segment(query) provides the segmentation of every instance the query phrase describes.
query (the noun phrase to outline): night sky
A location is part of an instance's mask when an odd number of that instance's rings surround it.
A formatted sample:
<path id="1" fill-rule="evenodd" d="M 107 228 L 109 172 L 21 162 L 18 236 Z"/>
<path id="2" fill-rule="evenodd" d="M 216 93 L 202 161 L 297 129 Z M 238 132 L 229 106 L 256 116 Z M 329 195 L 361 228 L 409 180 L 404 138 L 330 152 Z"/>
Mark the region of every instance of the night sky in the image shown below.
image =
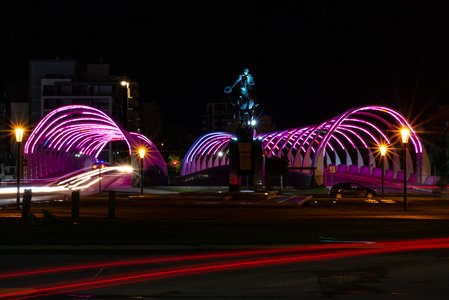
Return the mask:
<path id="1" fill-rule="evenodd" d="M 34 1 L 30 3 L 10 4 L 2 9 L 1 81 L 26 80 L 27 63 L 29 59 L 44 58 L 73 58 L 85 63 L 109 62 L 115 74 L 126 74 L 139 82 L 142 96 L 149 101 L 154 101 L 180 125 L 191 126 L 193 131 L 201 126 L 200 116 L 205 110 L 204 102 L 222 100 L 224 86 L 231 84 L 244 67 L 248 67 L 256 82 L 255 90 L 263 113 L 273 116 L 273 120 L 279 129 L 316 124 L 355 106 L 382 104 L 398 109 L 412 120 L 423 121 L 437 104 L 449 103 L 449 17 L 444 7 L 425 1 L 314 1 L 226 1 L 210 1 L 206 4 L 191 1 Z"/>

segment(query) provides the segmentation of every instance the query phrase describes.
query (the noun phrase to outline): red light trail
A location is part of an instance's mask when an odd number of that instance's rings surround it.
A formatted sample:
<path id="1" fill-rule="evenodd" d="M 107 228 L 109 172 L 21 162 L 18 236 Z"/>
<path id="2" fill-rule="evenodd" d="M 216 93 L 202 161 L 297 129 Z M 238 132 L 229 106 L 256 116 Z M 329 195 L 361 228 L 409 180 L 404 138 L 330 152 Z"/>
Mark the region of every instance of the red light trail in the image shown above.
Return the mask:
<path id="1" fill-rule="evenodd" d="M 384 242 L 372 244 L 358 244 L 356 249 L 353 244 L 337 245 L 339 244 L 325 245 L 320 245 L 275 249 L 232 252 L 232 255 L 228 256 L 223 253 L 206 255 L 171 257 L 180 260 L 193 257 L 201 259 L 205 257 L 216 256 L 213 258 L 236 257 L 239 253 L 244 256 L 255 255 L 270 255 L 290 253 L 289 255 L 268 257 L 262 257 L 250 259 L 241 259 L 222 262 L 211 262 L 200 264 L 154 270 L 136 273 L 116 275 L 93 280 L 81 280 L 71 283 L 55 283 L 50 286 L 34 287 L 18 291 L 0 294 L 0 298 L 13 299 L 22 299 L 45 296 L 76 291 L 108 287 L 158 279 L 222 271 L 234 270 L 248 268 L 290 263 L 300 263 L 345 258 L 368 255 L 375 255 L 400 252 L 413 251 L 418 251 L 449 248 L 449 238 L 443 238 L 439 239 L 429 239 L 395 242 Z M 290 254 L 296 249 L 300 254 Z M 314 252 L 310 252 L 315 250 L 320 252 Z"/>
<path id="2" fill-rule="evenodd" d="M 144 259 L 133 259 L 118 261 L 111 261 L 99 262 L 87 264 L 63 266 L 29 270 L 10 273 L 0 273 L 0 279 L 9 279 L 14 277 L 18 277 L 42 275 L 63 272 L 98 268 L 130 266 L 134 265 L 153 264 L 168 262 L 177 262 L 193 260 L 202 260 L 224 258 L 229 258 L 243 256 L 260 255 L 264 255 L 280 253 L 313 251 L 319 250 L 338 249 L 356 247 L 356 248 L 360 247 L 360 243 L 356 243 L 340 244 L 336 243 L 337 244 L 313 245 L 297 246 L 269 249 L 262 249 L 238 251 L 214 253 L 210 254 L 200 254 L 169 257 L 163 257 Z"/>

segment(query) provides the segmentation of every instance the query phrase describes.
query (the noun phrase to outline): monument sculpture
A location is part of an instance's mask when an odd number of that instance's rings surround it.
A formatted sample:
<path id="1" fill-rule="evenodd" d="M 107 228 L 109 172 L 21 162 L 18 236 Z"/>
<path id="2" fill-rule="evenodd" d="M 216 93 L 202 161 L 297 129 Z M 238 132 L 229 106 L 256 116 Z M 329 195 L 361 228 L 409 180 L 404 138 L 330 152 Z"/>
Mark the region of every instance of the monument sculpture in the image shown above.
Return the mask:
<path id="1" fill-rule="evenodd" d="M 239 85 L 239 92 L 235 96 L 232 105 L 236 107 L 240 123 L 235 133 L 235 138 L 230 142 L 229 159 L 229 187 L 230 191 L 239 191 L 242 185 L 256 190 L 260 190 L 264 189 L 264 173 L 263 175 L 264 163 L 262 149 L 262 145 L 260 140 L 254 140 L 255 135 L 256 117 L 256 108 L 258 105 L 254 89 L 255 82 L 253 77 L 249 72 L 249 68 L 244 68 L 243 73 L 239 75 L 236 81 L 230 86 L 225 87 L 224 92 L 230 94 L 237 85 Z"/>
<path id="2" fill-rule="evenodd" d="M 253 76 L 249 73 L 249 69 L 245 68 L 234 83 L 230 86 L 225 87 L 224 92 L 228 94 L 231 93 L 236 85 L 239 84 L 239 93 L 232 104 L 234 106 L 238 109 L 238 114 L 240 122 L 240 126 L 251 126 L 255 119 L 255 110 L 258 105 L 256 102 L 257 101 L 255 93 L 253 87 L 255 83 Z"/>

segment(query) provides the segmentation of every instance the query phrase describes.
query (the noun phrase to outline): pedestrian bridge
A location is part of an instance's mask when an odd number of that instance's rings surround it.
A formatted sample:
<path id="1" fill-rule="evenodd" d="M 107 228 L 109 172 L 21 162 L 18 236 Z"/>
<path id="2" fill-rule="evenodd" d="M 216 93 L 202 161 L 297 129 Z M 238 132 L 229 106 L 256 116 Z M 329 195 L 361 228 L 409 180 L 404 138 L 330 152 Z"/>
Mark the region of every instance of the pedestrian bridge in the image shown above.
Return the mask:
<path id="1" fill-rule="evenodd" d="M 167 175 L 166 163 L 157 148 L 148 138 L 141 134 L 124 130 L 121 126 L 116 123 L 105 113 L 95 108 L 82 105 L 69 105 L 53 110 L 39 122 L 26 141 L 24 148 L 24 153 L 27 163 L 26 170 L 28 179 L 36 179 L 49 177 L 58 174 L 66 173 L 91 167 L 108 143 L 115 141 L 125 141 L 132 162 L 137 160 L 137 148 L 146 147 L 146 154 L 143 161 L 144 169 L 157 168 L 162 174 Z"/>
<path id="2" fill-rule="evenodd" d="M 405 175 L 409 181 L 420 184 L 435 184 L 435 177 L 431 176 L 428 156 L 418 135 L 404 116 L 389 107 L 381 106 L 366 106 L 351 109 L 335 117 L 320 124 L 262 134 L 258 134 L 255 139 L 262 140 L 263 151 L 266 158 L 286 156 L 289 162 L 290 174 L 313 178 L 318 185 L 326 184 L 326 175 L 330 169 L 336 172 L 376 177 L 381 175 L 381 164 L 384 164 L 385 173 L 390 180 L 403 180 Z M 214 132 L 203 135 L 193 144 L 184 158 L 182 163 L 181 176 L 192 177 L 214 168 L 227 166 L 229 162 L 228 156 L 230 140 L 236 138 L 232 133 L 220 132 Z M 402 156 L 404 151 L 400 133 L 401 128 L 407 128 L 411 134 L 405 151 L 406 155 L 406 175 L 404 171 Z M 379 149 L 381 145 L 385 145 L 388 149 L 386 157 L 382 159 Z"/>

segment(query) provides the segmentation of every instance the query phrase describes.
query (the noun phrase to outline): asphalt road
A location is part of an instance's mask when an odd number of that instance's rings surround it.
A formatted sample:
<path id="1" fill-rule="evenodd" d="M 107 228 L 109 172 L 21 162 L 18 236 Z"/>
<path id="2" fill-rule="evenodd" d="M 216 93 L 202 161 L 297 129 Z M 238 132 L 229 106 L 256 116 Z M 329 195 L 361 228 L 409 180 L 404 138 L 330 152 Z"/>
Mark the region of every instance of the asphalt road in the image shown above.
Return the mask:
<path id="1" fill-rule="evenodd" d="M 292 264 L 235 271 L 230 271 L 177 278 L 164 279 L 125 286 L 87 291 L 80 295 L 91 295 L 95 298 L 108 299 L 117 299 L 131 297 L 147 299 L 327 299 L 447 299 L 449 295 L 449 288 L 447 284 L 449 251 L 408 254 L 400 254 L 357 258 L 298 264 Z"/>
<path id="2" fill-rule="evenodd" d="M 202 273 L 182 274 L 165 278 L 148 278 L 136 283 L 123 281 L 108 287 L 82 290 L 72 288 L 60 294 L 40 296 L 38 292 L 31 298 L 40 299 L 221 299 L 398 299 L 447 299 L 449 292 L 447 277 L 449 273 L 449 250 L 439 250 L 375 255 L 365 255 L 357 257 L 322 260 L 251 267 L 234 270 L 224 270 Z M 36 291 L 43 288 L 54 288 L 79 282 L 95 282 L 119 276 L 147 273 L 153 270 L 164 270 L 167 263 L 154 266 L 136 265 L 123 268 L 99 267 L 87 270 L 67 271 L 60 273 L 42 276 L 28 276 L 24 278 L 0 279 L 0 298 L 8 294 L 16 295 L 6 299 L 19 299 L 18 295 L 24 291 Z M 107 255 L 42 254 L 36 255 L 3 255 L 0 260 L 3 272 L 28 269 L 32 267 L 108 261 L 118 262 L 123 260 L 162 257 L 163 253 L 149 255 Z M 178 251 L 165 256 L 196 255 L 200 253 Z M 169 265 L 176 268 L 190 267 L 191 262 L 184 262 Z"/>
<path id="3" fill-rule="evenodd" d="M 107 219 L 107 194 L 81 198 L 80 219 L 75 221 L 70 218 L 70 202 L 47 202 L 33 203 L 32 210 L 37 220 L 23 221 L 13 216 L 16 211 L 10 207 L 0 210 L 1 245 L 0 268 L 0 297 L 9 294 L 11 299 L 18 299 L 21 292 L 41 290 L 54 291 L 48 295 L 34 294 L 41 299 L 77 299 L 81 298 L 106 299 L 322 299 L 448 299 L 449 288 L 446 282 L 449 271 L 449 243 L 441 250 L 415 250 L 411 252 L 365 253 L 351 257 L 337 255 L 313 260 L 289 260 L 288 255 L 252 256 L 187 261 L 159 262 L 150 266 L 144 263 L 116 267 L 104 265 L 41 275 L 11 277 L 2 275 L 44 268 L 51 271 L 58 267 L 105 262 L 125 262 L 131 259 L 149 259 L 231 251 L 244 251 L 255 248 L 259 250 L 298 245 L 329 245 L 356 242 L 359 247 L 382 241 L 398 241 L 429 237 L 449 237 L 449 202 L 446 195 L 414 195 L 410 197 L 409 211 L 402 211 L 401 196 L 391 196 L 392 202 L 370 202 L 365 199 L 339 200 L 316 196 L 299 205 L 294 195 L 282 195 L 273 199 L 233 199 L 205 196 L 200 193 L 186 196 L 158 195 L 130 198 L 126 195 L 117 195 L 116 219 Z M 55 222 L 44 220 L 41 213 L 45 208 L 57 218 Z M 257 259 L 276 260 L 276 263 L 259 263 Z M 104 287 L 96 284 L 105 280 L 114 282 Z M 81 287 L 73 287 L 76 283 L 88 284 Z M 320 255 L 325 253 L 314 252 L 309 255 Z M 222 265 L 232 263 L 232 269 Z M 412 249 L 407 246 L 404 251 Z"/>

